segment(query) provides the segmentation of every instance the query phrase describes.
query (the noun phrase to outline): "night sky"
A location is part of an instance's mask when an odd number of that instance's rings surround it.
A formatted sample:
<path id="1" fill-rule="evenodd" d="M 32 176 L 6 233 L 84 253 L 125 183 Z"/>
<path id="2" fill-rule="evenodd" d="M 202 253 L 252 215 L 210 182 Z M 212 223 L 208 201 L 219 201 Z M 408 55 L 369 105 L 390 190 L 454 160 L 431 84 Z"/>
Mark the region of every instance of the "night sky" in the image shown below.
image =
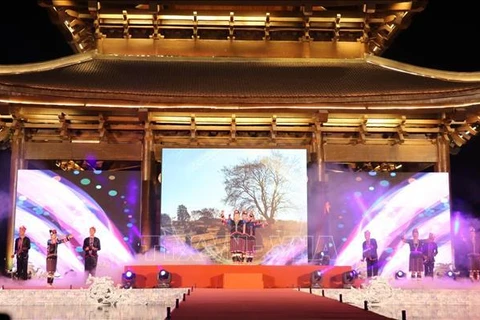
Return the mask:
<path id="1" fill-rule="evenodd" d="M 477 22 L 477 11 L 472 1 L 462 5 L 455 5 L 457 2 L 430 0 L 426 9 L 414 17 L 411 25 L 396 38 L 383 57 L 419 66 L 442 70 L 467 72 L 480 71 L 480 53 L 476 47 L 480 36 Z M 9 5 L 16 7 L 12 14 L 4 14 L 0 23 L 2 30 L 2 35 L 0 55 L 0 64 L 18 64 L 45 61 L 69 55 L 73 53 L 59 29 L 50 21 L 46 10 L 38 6 L 35 1 L 25 1 L 10 1 Z M 465 145 L 458 154 L 451 156 L 451 182 L 452 188 L 453 210 L 480 217 L 480 161 L 476 158 L 480 148 L 480 139 L 478 135 Z"/>

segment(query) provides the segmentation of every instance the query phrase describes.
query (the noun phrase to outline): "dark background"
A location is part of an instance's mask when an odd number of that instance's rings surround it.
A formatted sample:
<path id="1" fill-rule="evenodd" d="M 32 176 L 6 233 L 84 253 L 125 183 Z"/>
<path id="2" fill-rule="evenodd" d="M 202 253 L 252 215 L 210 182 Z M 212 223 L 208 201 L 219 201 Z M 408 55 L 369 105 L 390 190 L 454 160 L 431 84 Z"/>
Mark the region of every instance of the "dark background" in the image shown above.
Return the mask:
<path id="1" fill-rule="evenodd" d="M 477 48 L 480 36 L 480 29 L 477 23 L 478 18 L 474 1 L 455 2 L 449 1 L 430 0 L 425 10 L 414 17 L 411 25 L 400 33 L 382 56 L 386 58 L 410 64 L 434 69 L 465 72 L 480 71 L 480 53 Z M 59 29 L 50 21 L 46 9 L 40 8 L 34 0 L 8 1 L 10 9 L 2 6 L 2 18 L 0 25 L 2 32 L 0 43 L 0 64 L 19 64 L 45 61 L 74 54 Z M 459 153 L 451 156 L 451 172 L 452 212 L 458 211 L 467 216 L 480 217 L 480 162 L 477 155 L 480 148 L 480 137 L 476 136 L 460 149 Z M 8 214 L 5 210 L 8 197 L 10 162 L 10 150 L 0 150 L 0 235 L 6 235 L 6 218 Z M 0 236 L 0 258 L 5 256 L 4 238 Z"/>

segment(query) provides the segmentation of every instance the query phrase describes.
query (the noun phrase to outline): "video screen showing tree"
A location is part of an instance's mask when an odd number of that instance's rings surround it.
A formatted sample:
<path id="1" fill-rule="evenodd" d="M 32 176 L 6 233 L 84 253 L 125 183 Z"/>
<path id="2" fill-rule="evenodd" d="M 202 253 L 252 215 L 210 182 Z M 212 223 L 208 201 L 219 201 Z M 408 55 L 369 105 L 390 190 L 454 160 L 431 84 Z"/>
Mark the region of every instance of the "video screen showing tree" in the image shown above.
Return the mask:
<path id="1" fill-rule="evenodd" d="M 255 219 L 264 226 L 256 230 L 256 236 L 254 264 L 280 265 L 293 264 L 306 264 L 307 230 L 307 191 L 306 150 L 302 149 L 188 149 L 166 148 L 162 153 L 161 194 L 161 211 L 160 250 L 163 254 L 162 262 L 172 264 L 231 264 L 229 230 L 221 222 L 222 210 L 226 218 L 233 215 L 234 210 L 253 212 Z"/>
<path id="2" fill-rule="evenodd" d="M 402 242 L 402 236 L 411 240 L 414 227 L 418 229 L 420 239 L 427 239 L 432 232 L 438 247 L 438 254 L 435 258 L 436 265 L 450 265 L 452 261 L 452 250 L 449 182 L 449 173 L 362 172 L 355 173 L 343 172 L 329 172 L 323 207 L 318 209 L 318 218 L 323 222 L 317 231 L 316 252 L 323 252 L 331 257 L 331 264 L 365 267 L 359 262 L 362 258 L 362 244 L 365 239 L 364 232 L 368 230 L 378 243 L 378 251 L 381 273 L 392 276 L 398 270 L 408 271 L 409 245 Z"/>

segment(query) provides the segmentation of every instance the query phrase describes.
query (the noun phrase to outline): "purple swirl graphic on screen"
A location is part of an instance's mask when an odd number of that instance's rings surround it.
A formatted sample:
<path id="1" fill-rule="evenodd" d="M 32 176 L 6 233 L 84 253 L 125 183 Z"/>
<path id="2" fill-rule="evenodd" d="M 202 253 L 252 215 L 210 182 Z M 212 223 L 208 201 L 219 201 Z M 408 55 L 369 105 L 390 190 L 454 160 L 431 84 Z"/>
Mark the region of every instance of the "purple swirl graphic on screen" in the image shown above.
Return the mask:
<path id="1" fill-rule="evenodd" d="M 364 231 L 369 230 L 378 243 L 378 252 L 382 260 L 382 273 L 386 275 L 393 274 L 398 270 L 408 270 L 409 247 L 400 240 L 403 235 L 406 239 L 411 238 L 411 233 L 414 228 L 418 228 L 420 239 L 427 239 L 430 232 L 435 235 L 439 250 L 439 254 L 436 258 L 436 263 L 452 263 L 452 246 L 450 234 L 450 214 L 448 173 L 421 173 L 412 176 L 379 196 L 370 207 L 362 207 L 358 213 L 361 218 L 345 241 L 336 260 L 336 265 L 357 265 L 361 257 L 361 250 L 364 239 Z M 356 198 L 365 198 L 364 194 L 357 193 Z"/>
<path id="2" fill-rule="evenodd" d="M 123 267 L 123 265 L 131 263 L 138 245 L 133 239 L 140 237 L 137 225 L 139 218 L 139 213 L 140 181 L 138 172 L 115 172 L 114 174 L 106 172 L 60 172 L 36 170 L 18 170 L 17 199 L 15 217 L 15 228 L 17 232 L 19 226 L 23 225 L 27 226 L 27 234 L 33 242 L 29 260 L 36 268 L 45 269 L 45 262 L 46 244 L 49 237 L 49 229 L 57 229 L 60 237 L 71 233 L 74 238 L 64 245 L 59 246 L 58 272 L 62 273 L 69 270 L 83 271 L 83 239 L 88 236 L 90 227 L 94 226 L 96 230 L 96 236 L 100 238 L 102 247 L 99 253 L 99 268 Z"/>

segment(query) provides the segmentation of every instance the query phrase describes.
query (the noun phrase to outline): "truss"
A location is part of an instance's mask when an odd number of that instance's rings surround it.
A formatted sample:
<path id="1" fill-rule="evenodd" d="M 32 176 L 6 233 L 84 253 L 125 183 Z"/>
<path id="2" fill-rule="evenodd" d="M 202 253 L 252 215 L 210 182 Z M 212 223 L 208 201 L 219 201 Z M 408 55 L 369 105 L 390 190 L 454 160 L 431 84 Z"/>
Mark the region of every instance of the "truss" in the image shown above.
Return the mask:
<path id="1" fill-rule="evenodd" d="M 41 5 L 48 8 L 53 13 L 53 17 L 65 33 L 75 52 L 85 52 L 100 47 L 99 42 L 105 39 L 179 39 L 241 41 L 249 40 L 264 42 L 286 41 L 303 42 L 323 42 L 333 44 L 341 42 L 357 43 L 365 48 L 365 52 L 379 55 L 388 47 L 392 40 L 400 31 L 408 26 L 413 16 L 424 9 L 428 1 L 388 1 L 384 0 L 370 1 L 335 1 L 329 0 L 307 1 L 233 1 L 216 1 L 210 0 L 184 1 L 89 1 L 41 0 Z"/>
<path id="2" fill-rule="evenodd" d="M 203 146 L 208 147 L 247 147 L 310 148 L 319 139 L 326 145 L 369 145 L 373 146 L 386 145 L 415 145 L 422 146 L 435 144 L 438 139 L 443 139 L 449 143 L 452 148 L 461 147 L 473 136 L 477 134 L 480 128 L 480 118 L 478 114 L 464 114 L 461 118 L 457 115 L 429 116 L 382 114 L 347 114 L 320 112 L 281 113 L 255 112 L 241 112 L 237 113 L 217 112 L 172 112 L 150 111 L 146 109 L 118 111 L 106 110 L 85 110 L 25 107 L 12 107 L 9 112 L 1 115 L 0 132 L 2 140 L 8 140 L 20 135 L 28 142 L 111 144 L 117 145 L 128 144 L 143 144 L 146 139 L 159 146 L 166 147 L 176 146 L 183 147 Z"/>

